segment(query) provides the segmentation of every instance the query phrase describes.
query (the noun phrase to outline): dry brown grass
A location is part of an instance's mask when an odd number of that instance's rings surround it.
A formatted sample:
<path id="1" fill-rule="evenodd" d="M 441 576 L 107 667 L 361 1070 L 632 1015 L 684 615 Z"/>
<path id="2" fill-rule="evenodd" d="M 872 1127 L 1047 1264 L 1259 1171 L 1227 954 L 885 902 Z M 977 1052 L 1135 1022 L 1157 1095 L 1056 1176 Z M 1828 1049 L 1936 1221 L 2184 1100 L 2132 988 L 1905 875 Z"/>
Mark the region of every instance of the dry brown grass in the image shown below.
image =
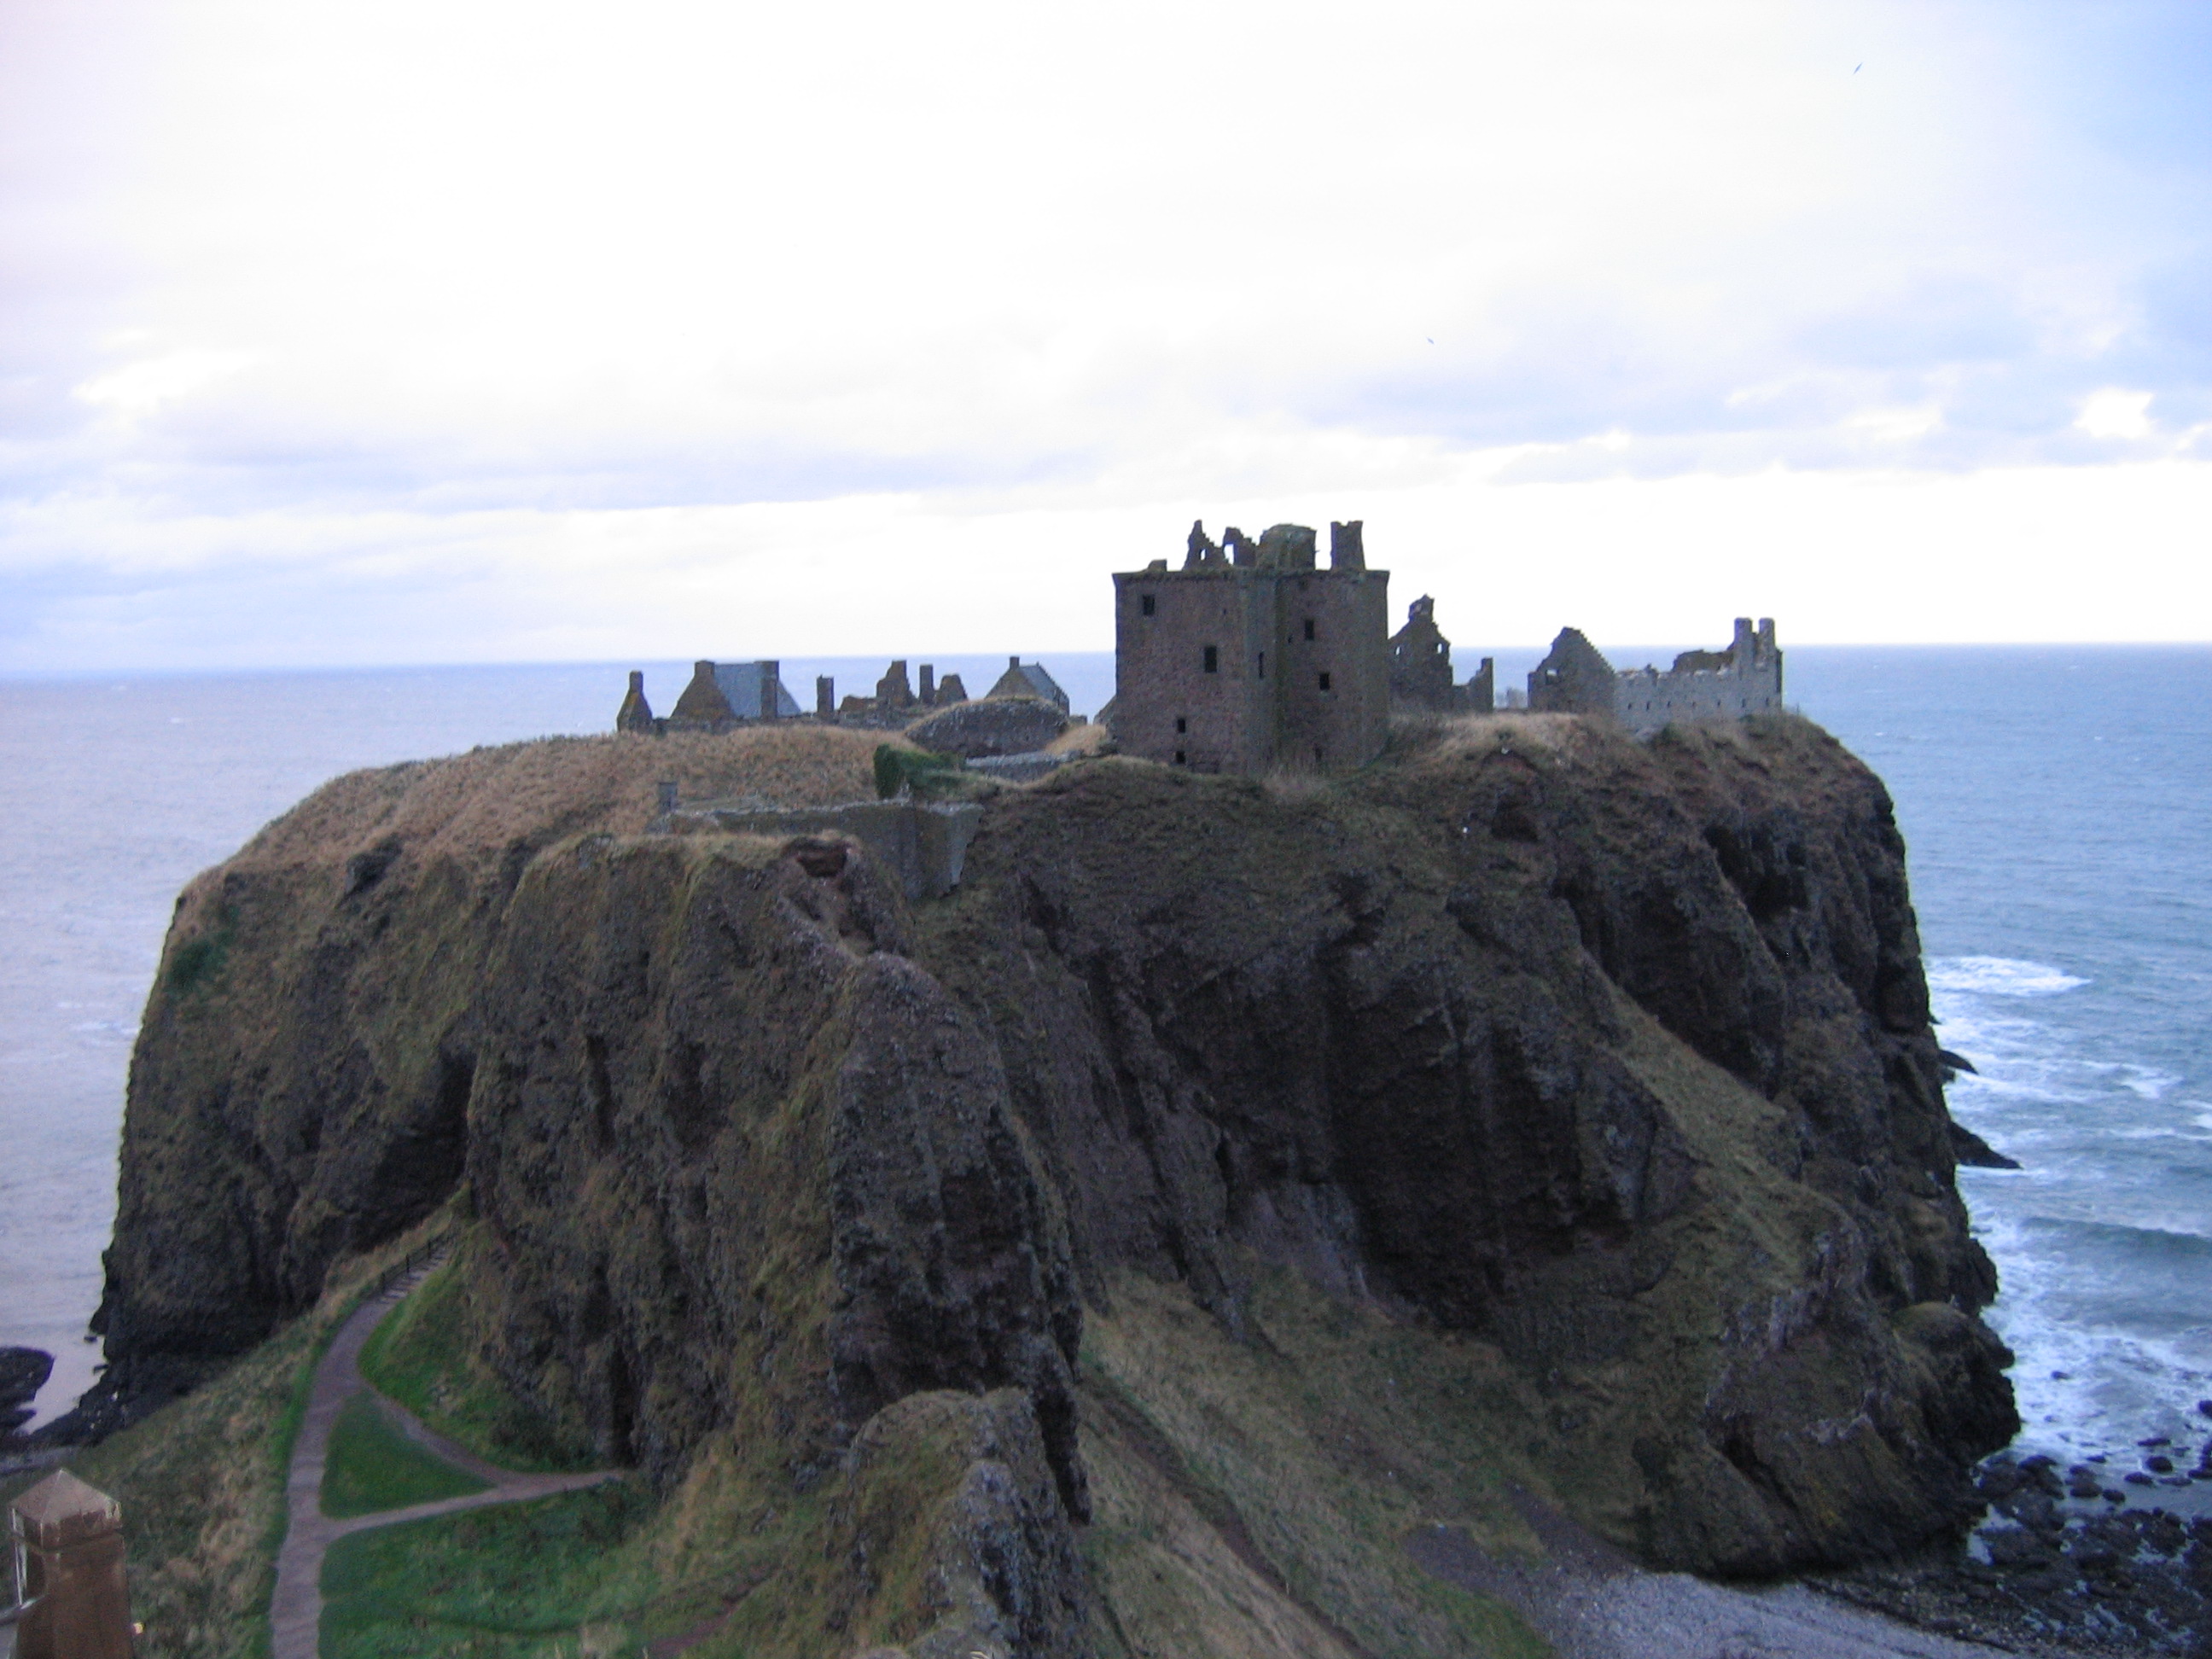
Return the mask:
<path id="1" fill-rule="evenodd" d="M 685 801 L 746 799 L 764 806 L 815 806 L 873 798 L 871 758 L 886 733 L 793 724 L 725 733 L 553 738 L 347 775 L 333 781 L 264 829 L 239 855 L 245 863 L 284 864 L 328 860 L 335 848 L 357 850 L 396 837 L 418 856 L 499 849 L 516 841 L 601 832 L 628 836 L 642 832 L 656 812 L 656 784 L 673 780 Z"/>
<path id="2" fill-rule="evenodd" d="M 1110 734 L 1106 727 L 1093 721 L 1071 726 L 1046 747 L 1045 752 L 1076 756 L 1096 755 L 1110 739 Z"/>
<path id="3" fill-rule="evenodd" d="M 1330 791 L 1330 780 L 1311 768 L 1279 767 L 1263 775 L 1261 783 L 1268 796 L 1278 802 L 1291 805 L 1301 804 L 1320 799 Z"/>
<path id="4" fill-rule="evenodd" d="M 1580 716 L 1553 714 L 1494 713 L 1439 717 L 1425 758 L 1441 762 L 1454 762 L 1504 750 L 1555 756 L 1570 755 L 1615 736 Z"/>

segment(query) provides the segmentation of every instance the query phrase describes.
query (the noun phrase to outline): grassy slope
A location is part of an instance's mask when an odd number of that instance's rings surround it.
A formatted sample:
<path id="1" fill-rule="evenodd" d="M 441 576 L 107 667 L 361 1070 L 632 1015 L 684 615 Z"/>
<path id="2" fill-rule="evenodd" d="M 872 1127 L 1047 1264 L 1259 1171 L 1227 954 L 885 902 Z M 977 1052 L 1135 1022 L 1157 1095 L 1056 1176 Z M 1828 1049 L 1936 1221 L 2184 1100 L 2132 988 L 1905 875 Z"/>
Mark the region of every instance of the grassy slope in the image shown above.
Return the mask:
<path id="1" fill-rule="evenodd" d="M 266 1611 L 286 1520 L 285 1476 L 314 1363 L 376 1273 L 422 1240 L 434 1223 L 338 1270 L 320 1303 L 193 1393 L 67 1462 L 74 1474 L 120 1499 L 125 1517 L 133 1615 L 147 1627 L 137 1650 L 141 1659 L 246 1659 L 268 1652 Z M 33 1482 L 26 1477 L 0 1489 L 1 1500 Z"/>
<path id="2" fill-rule="evenodd" d="M 506 1659 L 590 1653 L 609 1656 L 637 1652 L 641 1640 L 636 1613 L 655 1593 L 630 1567 L 629 1547 L 652 1515 L 652 1501 L 639 1486 L 625 1481 L 525 1504 L 497 1505 L 437 1520 L 359 1532 L 338 1541 L 325 1559 L 322 1643 L 324 1659 L 398 1659 L 398 1656 L 464 1655 Z"/>
<path id="3" fill-rule="evenodd" d="M 514 1401 L 467 1344 L 455 1340 L 455 1333 L 471 1328 L 468 1280 L 451 1263 L 432 1276 L 385 1320 L 364 1347 L 361 1368 L 372 1386 L 404 1407 L 434 1431 L 503 1468 L 533 1473 L 578 1472 L 596 1467 L 589 1444 L 562 1435 L 557 1429 Z"/>
<path id="4" fill-rule="evenodd" d="M 1494 1356 L 1482 1346 L 1391 1323 L 1375 1312 L 1328 1300 L 1287 1273 L 1261 1272 L 1251 1304 L 1248 1341 L 1237 1342 L 1178 1288 L 1127 1276 L 1115 1285 L 1112 1310 L 1088 1319 L 1084 1357 L 1085 1448 L 1097 1515 L 1085 1547 L 1109 1610 L 1104 1646 L 1141 1654 L 1455 1656 L 1519 1659 L 1547 1651 L 1540 1639 L 1500 1604 L 1457 1592 L 1420 1572 L 1401 1550 L 1410 1531 L 1442 1522 L 1461 1525 L 1495 1549 L 1540 1551 L 1507 1501 L 1488 1437 L 1507 1431 L 1525 1411 Z"/>
<path id="5" fill-rule="evenodd" d="M 373 1395 L 364 1390 L 346 1402 L 333 1426 L 320 1495 L 322 1513 L 333 1518 L 347 1518 L 484 1491 L 486 1483 L 458 1469 L 406 1437 L 386 1415 Z"/>

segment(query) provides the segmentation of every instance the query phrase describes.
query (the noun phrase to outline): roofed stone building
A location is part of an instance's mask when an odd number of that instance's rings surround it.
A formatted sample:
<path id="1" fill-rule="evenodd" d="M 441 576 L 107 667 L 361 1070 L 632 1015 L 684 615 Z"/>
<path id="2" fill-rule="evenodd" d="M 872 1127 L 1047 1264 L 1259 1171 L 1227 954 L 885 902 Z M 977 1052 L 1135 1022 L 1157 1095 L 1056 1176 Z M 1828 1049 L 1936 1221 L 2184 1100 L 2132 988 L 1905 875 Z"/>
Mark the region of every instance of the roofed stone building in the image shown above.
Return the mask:
<path id="1" fill-rule="evenodd" d="M 740 723 L 797 718 L 800 707 L 781 683 L 779 661 L 772 660 L 722 664 L 704 659 L 696 663 L 694 675 L 667 719 L 668 729 L 681 731 L 721 731 Z M 633 674 L 633 692 L 642 705 L 641 677 Z M 630 704 L 626 697 L 623 712 L 629 713 Z"/>
<path id="2" fill-rule="evenodd" d="M 1112 707 L 1113 737 L 1124 752 L 1199 771 L 1250 775 L 1280 766 L 1339 769 L 1362 765 L 1380 753 L 1387 738 L 1389 698 L 1387 572 L 1366 568 L 1360 521 L 1332 524 L 1329 568 L 1316 568 L 1316 538 L 1310 527 L 1285 524 L 1273 526 L 1255 543 L 1231 526 L 1218 546 L 1194 523 L 1181 570 L 1159 559 L 1145 570 L 1115 574 L 1116 693 Z"/>
<path id="3" fill-rule="evenodd" d="M 1023 664 L 1018 656 L 1010 656 L 1008 669 L 985 695 L 990 698 L 1033 696 L 1054 703 L 1063 716 L 1071 713 L 1068 696 L 1041 663 Z"/>

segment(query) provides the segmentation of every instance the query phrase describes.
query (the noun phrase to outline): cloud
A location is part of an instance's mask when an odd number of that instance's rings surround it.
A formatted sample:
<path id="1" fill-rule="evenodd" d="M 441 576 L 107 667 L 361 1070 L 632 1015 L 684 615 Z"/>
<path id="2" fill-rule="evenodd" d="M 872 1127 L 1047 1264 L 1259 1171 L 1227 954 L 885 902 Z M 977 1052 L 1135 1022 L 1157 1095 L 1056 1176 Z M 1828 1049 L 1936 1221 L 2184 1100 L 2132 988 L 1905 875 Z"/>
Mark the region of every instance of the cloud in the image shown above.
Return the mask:
<path id="1" fill-rule="evenodd" d="M 2154 394 L 2108 388 L 2094 392 L 2085 400 L 2074 425 L 2079 430 L 2094 439 L 2137 440 L 2150 436 L 2154 429 L 2148 413 Z"/>
<path id="2" fill-rule="evenodd" d="M 850 503 L 871 497 L 987 527 L 1035 513 L 1188 516 L 1193 502 L 1763 475 L 2073 469 L 2191 453 L 2212 412 L 2212 187 L 2203 100 L 2212 39 L 2193 7 L 2014 3 L 1439 5 L 1199 4 L 736 7 L 395 1 L 367 12 L 274 1 L 38 0 L 0 25 L 0 488 L 7 568 L 42 570 L 48 618 L 76 579 L 93 610 L 143 544 L 198 549 L 191 568 L 240 617 L 210 647 L 266 653 L 319 590 L 358 593 L 363 538 L 387 537 L 393 594 L 489 525 L 559 550 L 674 512 L 702 525 L 732 512 L 836 547 Z M 363 624 L 355 660 L 419 646 L 422 630 Z M 632 555 L 613 547 L 565 592 L 605 595 Z M 477 602 L 550 640 L 489 577 Z M 264 537 L 278 524 L 306 550 L 279 574 Z M 2148 399 L 2133 423 L 2114 414 L 2114 387 Z"/>

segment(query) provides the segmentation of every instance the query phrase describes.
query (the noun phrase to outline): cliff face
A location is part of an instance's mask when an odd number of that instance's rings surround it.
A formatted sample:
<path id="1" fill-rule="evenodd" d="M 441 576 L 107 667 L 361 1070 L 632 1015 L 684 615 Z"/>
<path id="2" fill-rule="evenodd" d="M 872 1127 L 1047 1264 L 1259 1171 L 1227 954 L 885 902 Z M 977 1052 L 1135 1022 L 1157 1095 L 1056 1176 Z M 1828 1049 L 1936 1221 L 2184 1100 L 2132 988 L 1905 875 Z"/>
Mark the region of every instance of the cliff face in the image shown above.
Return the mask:
<path id="1" fill-rule="evenodd" d="M 2001 1347 L 1973 1316 L 1995 1284 L 1960 1206 L 1900 843 L 1880 782 L 1818 729 L 1787 718 L 1635 743 L 1564 716 L 1460 720 L 1329 787 L 1197 777 L 1130 761 L 1091 762 L 989 802 L 954 896 L 912 908 L 854 846 L 637 833 L 673 749 L 629 738 L 502 752 L 339 781 L 186 892 L 135 1058 L 106 1317 L 112 1390 L 155 1395 L 306 1305 L 333 1258 L 415 1221 L 465 1180 L 483 1237 L 471 1256 L 485 1351 L 519 1392 L 672 1483 L 720 1437 L 775 1447 L 795 1487 L 852 1468 L 899 1401 L 946 1389 L 1026 1407 L 1064 1518 L 1087 1515 L 1084 1322 L 1134 1319 L 1132 1284 L 1181 1286 L 1235 1342 L 1269 1344 L 1255 1299 L 1283 1281 L 1494 1368 L 1498 1389 L 1446 1407 L 1489 1435 L 1487 1458 L 1660 1565 L 1760 1572 L 1893 1549 L 1968 1512 L 1965 1466 L 2015 1428 Z M 743 782 L 780 767 L 777 801 L 860 796 L 867 745 L 819 732 L 811 771 L 778 757 L 801 733 L 686 739 L 693 763 Z M 1073 1559 L 1029 1503 L 1018 1534 L 1064 1580 Z M 1073 1628 L 1069 1604 L 1036 1591 L 1038 1630 Z"/>

